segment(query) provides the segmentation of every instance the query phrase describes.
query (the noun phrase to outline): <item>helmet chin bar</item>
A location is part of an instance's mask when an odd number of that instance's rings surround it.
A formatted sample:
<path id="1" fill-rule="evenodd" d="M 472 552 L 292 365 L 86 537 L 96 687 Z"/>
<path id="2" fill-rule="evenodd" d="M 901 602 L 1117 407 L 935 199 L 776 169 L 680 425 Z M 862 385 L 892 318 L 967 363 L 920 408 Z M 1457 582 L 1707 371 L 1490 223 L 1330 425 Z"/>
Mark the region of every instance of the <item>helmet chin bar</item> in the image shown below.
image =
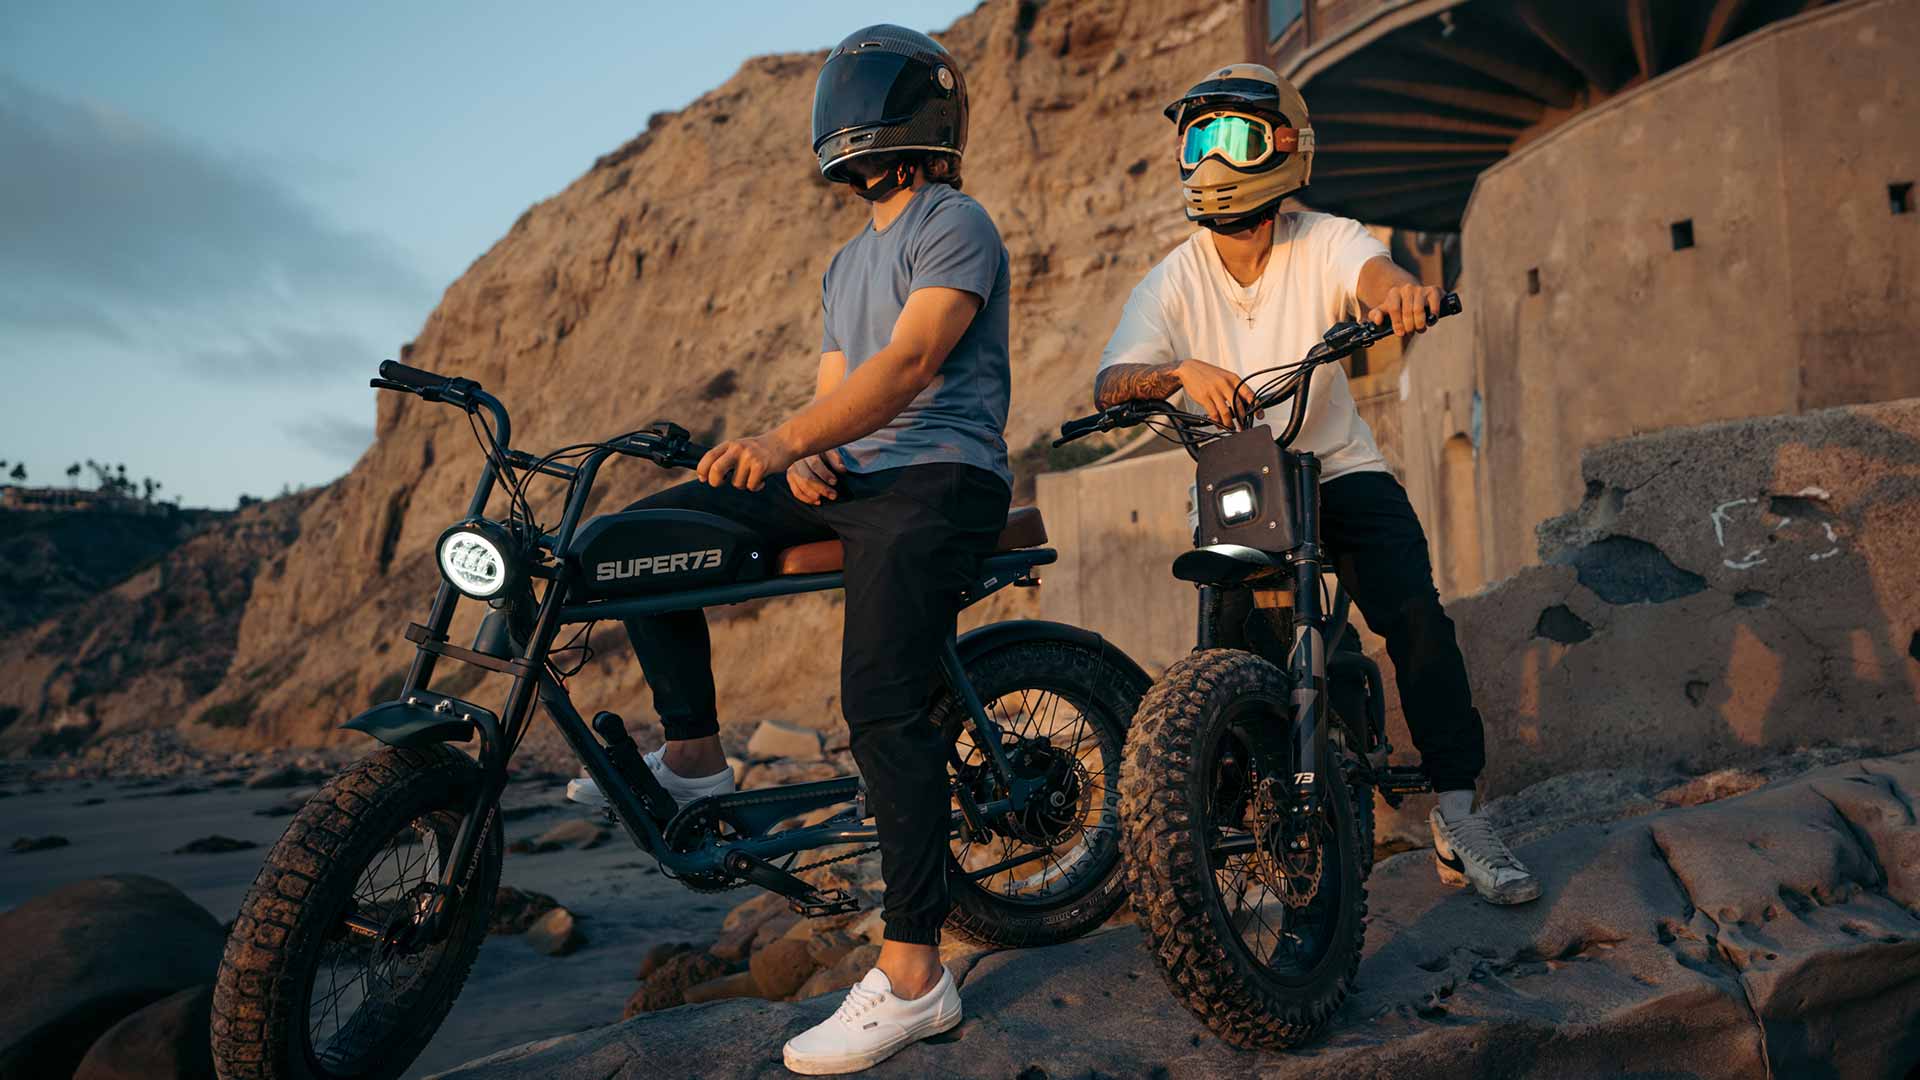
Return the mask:
<path id="1" fill-rule="evenodd" d="M 1239 235 L 1257 228 L 1265 222 L 1271 220 L 1276 216 L 1278 205 L 1278 200 L 1264 209 L 1230 218 L 1203 220 L 1200 224 L 1212 232 L 1229 235 Z"/>
<path id="2" fill-rule="evenodd" d="M 870 186 L 858 173 L 850 173 L 848 184 L 859 197 L 870 202 L 880 201 L 907 184 L 912 171 L 916 167 L 906 162 L 898 162 Z"/>

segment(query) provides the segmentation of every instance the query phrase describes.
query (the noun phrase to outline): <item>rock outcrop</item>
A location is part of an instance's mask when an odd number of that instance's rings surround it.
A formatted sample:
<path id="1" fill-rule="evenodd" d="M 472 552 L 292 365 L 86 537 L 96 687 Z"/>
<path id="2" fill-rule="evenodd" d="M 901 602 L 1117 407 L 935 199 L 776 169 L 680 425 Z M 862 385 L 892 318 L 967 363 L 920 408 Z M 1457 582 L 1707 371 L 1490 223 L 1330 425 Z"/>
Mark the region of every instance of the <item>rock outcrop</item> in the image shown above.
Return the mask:
<path id="1" fill-rule="evenodd" d="M 0 939 L 12 943 L 0 953 L 0 1080 L 33 1080 L 71 1075 L 92 1043 L 124 1018 L 163 998 L 210 982 L 220 958 L 226 934 L 216 919 L 170 885 L 141 875 L 115 875 L 84 881 L 38 897 L 0 916 Z"/>
<path id="2" fill-rule="evenodd" d="M 189 515 L 181 520 L 202 522 L 199 531 L 116 584 L 83 600 L 68 603 L 41 621 L 0 639 L 0 755 L 46 755 L 154 727 L 171 728 L 196 711 L 211 727 L 228 731 L 251 723 L 251 708 L 243 698 L 230 699 L 225 708 L 208 714 L 198 706 L 231 673 L 244 611 L 256 582 L 279 576 L 311 496 L 303 493 L 252 506 L 231 515 Z M 76 564 L 102 562 L 81 551 L 68 553 Z M 96 536 L 83 547 L 111 542 Z"/>
<path id="3" fill-rule="evenodd" d="M 73 1080 L 215 1080 L 210 1048 L 212 987 L 211 983 L 179 992 L 133 1013 L 95 1041 L 73 1075 Z"/>
<path id="4" fill-rule="evenodd" d="M 969 1018 L 952 1033 L 904 1052 L 870 1073 L 876 1077 L 1152 1076 L 1277 1078 L 1640 1075 L 1751 1079 L 1769 1076 L 1900 1077 L 1920 1063 L 1920 831 L 1912 808 L 1920 793 L 1919 752 L 1827 767 L 1726 800 L 1569 829 L 1520 849 L 1547 885 L 1536 904 L 1502 910 L 1439 885 L 1424 853 L 1409 853 L 1377 866 L 1371 882 L 1371 918 L 1358 989 L 1323 1042 L 1291 1054 L 1237 1052 L 1216 1040 L 1168 995 L 1135 930 L 1123 926 L 1053 949 L 995 953 L 959 966 Z M 833 1011 L 837 994 L 797 1003 L 717 1000 L 516 1048 L 442 1074 L 460 1080 L 778 1076 L 782 1041 Z"/>
<path id="5" fill-rule="evenodd" d="M 1542 564 L 1447 605 L 1463 643 L 1489 745 L 1487 793 L 1507 793 L 1557 773 L 1583 769 L 1681 766 L 1695 772 L 1752 761 L 1790 746 L 1852 744 L 1885 754 L 1920 743 L 1920 478 L 1920 399 L 1664 431 L 1589 450 L 1582 463 L 1589 493 L 1580 508 L 1540 525 Z M 1388 703 L 1396 748 L 1411 749 L 1392 694 Z"/>
<path id="6" fill-rule="evenodd" d="M 0 511 L 0 635 L 36 624 L 69 606 L 80 603 L 181 544 L 198 529 L 223 515 L 208 511 L 174 511 L 169 508 L 153 513 L 124 513 L 105 511 Z"/>

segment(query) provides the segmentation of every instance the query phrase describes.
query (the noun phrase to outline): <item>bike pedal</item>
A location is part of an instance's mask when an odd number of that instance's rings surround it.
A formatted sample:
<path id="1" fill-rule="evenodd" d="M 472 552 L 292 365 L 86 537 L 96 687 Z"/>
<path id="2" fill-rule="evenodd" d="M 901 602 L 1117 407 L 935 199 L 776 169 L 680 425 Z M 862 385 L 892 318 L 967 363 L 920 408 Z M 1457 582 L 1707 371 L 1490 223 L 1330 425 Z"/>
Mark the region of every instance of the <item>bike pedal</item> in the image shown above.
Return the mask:
<path id="1" fill-rule="evenodd" d="M 836 889 L 817 893 L 810 899 L 790 898 L 790 909 L 804 918 L 821 918 L 854 913 L 859 910 L 858 902 L 849 891 Z"/>
<path id="2" fill-rule="evenodd" d="M 1432 792 L 1431 783 L 1420 768 L 1411 766 L 1395 766 L 1375 773 L 1375 786 L 1389 806 L 1397 808 L 1406 796 Z"/>

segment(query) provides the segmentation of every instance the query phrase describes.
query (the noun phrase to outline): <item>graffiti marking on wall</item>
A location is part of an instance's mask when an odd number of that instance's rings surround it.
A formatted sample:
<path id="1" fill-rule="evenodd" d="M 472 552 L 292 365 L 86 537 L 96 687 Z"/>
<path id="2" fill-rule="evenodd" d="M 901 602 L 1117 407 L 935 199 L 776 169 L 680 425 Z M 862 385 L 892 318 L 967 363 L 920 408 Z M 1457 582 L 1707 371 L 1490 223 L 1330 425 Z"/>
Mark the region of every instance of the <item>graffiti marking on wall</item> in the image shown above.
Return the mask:
<path id="1" fill-rule="evenodd" d="M 1709 520 L 1719 547 L 1736 551 L 1746 550 L 1736 556 L 1729 556 L 1723 551 L 1723 566 L 1735 570 L 1748 570 L 1768 562 L 1765 546 L 1750 546 L 1747 538 L 1740 535 L 1743 530 L 1758 525 L 1767 535 L 1767 543 L 1790 538 L 1782 535 L 1800 519 L 1777 511 L 1783 501 L 1778 495 L 1769 499 L 1776 511 L 1766 511 L 1761 497 L 1741 497 L 1722 502 L 1709 512 Z M 1832 522 L 1822 519 L 1823 509 L 1816 508 L 1806 524 L 1817 525 L 1825 544 L 1825 549 L 1805 555 L 1808 562 L 1819 562 L 1833 557 L 1841 552 L 1840 538 Z M 1823 503 L 1831 498 L 1824 488 L 1808 486 L 1790 496 L 1796 500 L 1811 500 Z M 1767 515 L 1776 518 L 1770 525 L 1763 520 Z"/>

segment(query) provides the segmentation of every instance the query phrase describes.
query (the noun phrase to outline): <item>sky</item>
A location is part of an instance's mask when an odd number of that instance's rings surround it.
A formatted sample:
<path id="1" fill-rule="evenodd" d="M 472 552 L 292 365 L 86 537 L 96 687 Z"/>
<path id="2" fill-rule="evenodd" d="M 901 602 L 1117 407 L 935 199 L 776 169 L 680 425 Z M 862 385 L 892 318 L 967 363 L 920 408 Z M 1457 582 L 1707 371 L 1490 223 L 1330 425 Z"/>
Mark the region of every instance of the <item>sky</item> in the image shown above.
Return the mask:
<path id="1" fill-rule="evenodd" d="M 334 3 L 8 0 L 0 4 L 0 460 L 26 464 L 29 483 L 64 483 L 67 465 L 91 459 L 126 465 L 129 477 L 151 476 L 190 506 L 232 507 L 238 497 L 327 482 L 347 470 L 371 441 L 375 401 L 365 379 L 417 332 L 442 292 L 532 204 L 557 192 L 663 110 L 682 108 L 756 54 L 826 48 L 858 27 L 883 19 L 931 32 L 973 8 L 971 0 L 893 0 L 885 6 L 826 0 L 699 5 L 591 0 L 556 6 L 469 0 Z"/>

